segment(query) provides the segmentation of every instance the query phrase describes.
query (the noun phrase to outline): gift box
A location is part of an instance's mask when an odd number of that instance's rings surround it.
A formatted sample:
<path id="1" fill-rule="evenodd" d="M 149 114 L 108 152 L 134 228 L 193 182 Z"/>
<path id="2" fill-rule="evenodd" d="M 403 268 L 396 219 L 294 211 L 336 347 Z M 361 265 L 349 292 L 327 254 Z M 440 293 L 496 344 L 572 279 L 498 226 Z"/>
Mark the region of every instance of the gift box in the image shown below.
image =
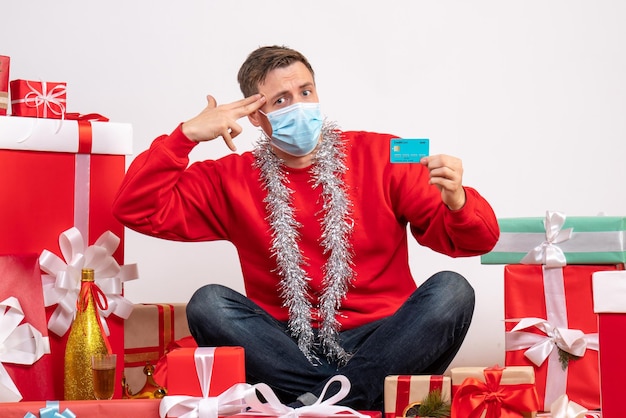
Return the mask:
<path id="1" fill-rule="evenodd" d="M 62 82 L 52 82 L 25 80 L 19 79 L 10 81 L 11 108 L 13 116 L 42 118 L 63 119 L 66 112 L 66 83 Z"/>
<path id="2" fill-rule="evenodd" d="M 412 411 L 432 392 L 439 391 L 442 401 L 450 403 L 451 399 L 451 384 L 450 377 L 439 375 L 393 375 L 385 377 L 384 388 L 384 406 L 385 418 L 390 418 L 412 416 L 416 416 Z"/>
<path id="3" fill-rule="evenodd" d="M 168 396 L 179 395 L 202 397 L 202 393 L 199 380 L 197 376 L 195 357 L 197 350 L 206 350 L 207 346 L 200 348 L 182 348 L 174 349 L 166 355 L 167 367 L 167 380 L 163 383 L 167 389 Z M 245 382 L 244 348 L 240 347 L 215 347 L 210 357 L 211 361 L 209 366 L 211 378 L 208 396 L 214 397 L 220 394 L 235 384 Z"/>
<path id="4" fill-rule="evenodd" d="M 477 367 L 458 367 L 450 369 L 450 374 L 452 386 L 452 416 L 457 418 L 490 416 L 497 417 L 519 417 L 528 418 L 535 417 L 538 410 L 538 401 L 535 386 L 535 380 L 533 368 L 528 366 L 516 366 L 501 368 L 496 366 L 491 368 Z"/>
<path id="5" fill-rule="evenodd" d="M 119 237 L 120 241 L 113 255 L 118 264 L 123 266 L 124 246 L 124 227 L 112 216 L 111 205 L 125 173 L 125 155 L 132 153 L 132 129 L 129 124 L 75 120 L 34 119 L 0 115 L 0 177 L 12 180 L 0 182 L 0 226 L 0 253 L 42 253 L 45 249 L 60 255 L 59 236 L 74 226 L 81 232 L 86 244 L 91 244 L 107 231 Z M 123 319 L 111 315 L 107 320 L 110 333 L 110 340 L 114 352 L 118 353 L 118 371 L 120 381 L 123 368 Z M 60 337 L 51 332 L 50 340 L 53 362 L 53 375 L 62 381 L 66 335 Z M 63 386 L 61 381 L 57 386 L 56 396 L 52 396 L 47 399 L 63 399 Z M 55 309 L 53 305 L 46 310 L 47 317 L 51 318 Z M 121 396 L 121 386 L 116 391 L 116 396 Z"/>
<path id="6" fill-rule="evenodd" d="M 52 374 L 52 359 L 50 355 L 49 342 L 41 340 L 48 347 L 43 347 L 45 354 L 36 360 L 37 354 L 31 351 L 32 355 L 21 359 L 20 363 L 32 363 L 30 364 L 19 364 L 15 362 L 18 356 L 23 356 L 28 350 L 23 338 L 15 338 L 12 331 L 21 323 L 29 323 L 44 340 L 48 338 L 41 280 L 41 275 L 39 270 L 38 255 L 32 254 L 0 255 L 0 303 L 12 297 L 19 301 L 23 318 L 20 322 L 19 317 L 9 318 L 8 304 L 3 303 L 0 312 L 2 320 L 0 324 L 0 345 L 3 349 L 0 353 L 0 369 L 4 368 L 5 372 L 0 370 L 0 402 L 17 401 L 21 398 L 25 401 L 47 399 L 55 395 L 55 381 Z M 9 389 L 7 378 L 14 384 L 15 388 Z"/>
<path id="7" fill-rule="evenodd" d="M 593 288 L 594 310 L 598 315 L 599 349 L 601 400 L 601 410 L 604 418 L 621 418 L 624 414 L 624 408 L 621 397 L 623 390 L 623 378 L 626 373 L 626 357 L 623 350 L 626 345 L 626 337 L 623 332 L 626 328 L 626 271 L 604 271 L 593 273 Z"/>
<path id="8" fill-rule="evenodd" d="M 6 115 L 7 113 L 9 99 L 8 99 L 10 66 L 10 57 L 6 56 L 0 55 L 0 115 Z"/>
<path id="9" fill-rule="evenodd" d="M 555 267 L 567 264 L 616 264 L 626 262 L 626 217 L 597 216 L 593 217 L 569 217 L 557 212 L 549 212 L 545 218 L 536 217 L 522 218 L 506 218 L 498 219 L 501 233 L 498 241 L 492 251 L 481 256 L 481 264 L 543 264 Z"/>
<path id="10" fill-rule="evenodd" d="M 590 410 L 599 408 L 599 386 L 597 317 L 593 310 L 592 287 L 592 276 L 594 272 L 622 269 L 624 265 L 579 265 L 554 268 L 537 265 L 509 265 L 504 268 L 506 366 L 534 366 L 541 411 L 546 411 L 560 395 L 567 394 L 571 400 Z"/>
<path id="11" fill-rule="evenodd" d="M 44 402 L 46 401 L 30 402 L 7 403 L 2 405 L 2 418 L 32 418 L 32 416 L 39 418 L 53 417 L 56 418 L 81 418 L 85 417 L 92 418 L 108 418 L 112 417 L 119 418 L 160 418 L 159 411 L 160 400 L 154 399 L 130 400 L 125 400 L 113 399 L 115 400 L 98 401 L 94 400 L 76 401 Z"/>
<path id="12" fill-rule="evenodd" d="M 142 389 L 146 382 L 146 376 L 143 371 L 147 363 L 157 367 L 157 362 L 168 352 L 171 344 L 180 339 L 190 336 L 187 320 L 185 303 L 175 303 L 173 304 L 137 304 L 128 318 L 124 321 L 124 374 L 131 393 L 136 393 Z"/>

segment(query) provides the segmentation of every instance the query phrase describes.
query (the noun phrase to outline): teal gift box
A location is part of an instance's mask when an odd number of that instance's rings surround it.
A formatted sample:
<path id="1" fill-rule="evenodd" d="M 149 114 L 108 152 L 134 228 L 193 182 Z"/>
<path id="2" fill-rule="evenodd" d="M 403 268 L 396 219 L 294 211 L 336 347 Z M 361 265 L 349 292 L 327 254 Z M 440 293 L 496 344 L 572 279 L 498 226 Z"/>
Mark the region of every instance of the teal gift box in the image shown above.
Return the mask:
<path id="1" fill-rule="evenodd" d="M 604 216 L 582 217 L 568 217 L 558 212 L 547 212 L 546 217 L 510 218 L 497 219 L 501 232 L 499 240 L 491 252 L 481 256 L 481 264 L 541 264 L 553 267 L 558 267 L 571 264 L 616 264 L 626 262 L 626 217 Z"/>

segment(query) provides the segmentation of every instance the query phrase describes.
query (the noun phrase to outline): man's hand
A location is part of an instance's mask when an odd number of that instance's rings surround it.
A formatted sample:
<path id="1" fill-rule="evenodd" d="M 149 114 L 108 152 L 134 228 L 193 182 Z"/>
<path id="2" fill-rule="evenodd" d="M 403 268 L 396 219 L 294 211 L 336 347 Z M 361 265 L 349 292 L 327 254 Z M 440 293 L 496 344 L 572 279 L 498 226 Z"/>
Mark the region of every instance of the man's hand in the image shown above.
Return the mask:
<path id="1" fill-rule="evenodd" d="M 264 105 L 266 100 L 264 96 L 257 94 L 229 104 L 217 105 L 216 100 L 210 95 L 207 96 L 208 105 L 202 112 L 195 117 L 183 123 L 182 128 L 183 133 L 191 140 L 196 142 L 209 141 L 221 136 L 224 140 L 226 144 L 232 151 L 237 151 L 232 139 L 242 132 L 242 128 L 237 122 L 237 120 L 254 112 Z"/>
<path id="2" fill-rule="evenodd" d="M 459 210 L 464 206 L 466 199 L 465 192 L 462 185 L 462 181 L 463 169 L 461 159 L 446 155 L 432 155 L 421 159 L 420 163 L 428 168 L 430 173 L 430 184 L 436 185 L 441 192 L 442 201 L 452 210 Z"/>

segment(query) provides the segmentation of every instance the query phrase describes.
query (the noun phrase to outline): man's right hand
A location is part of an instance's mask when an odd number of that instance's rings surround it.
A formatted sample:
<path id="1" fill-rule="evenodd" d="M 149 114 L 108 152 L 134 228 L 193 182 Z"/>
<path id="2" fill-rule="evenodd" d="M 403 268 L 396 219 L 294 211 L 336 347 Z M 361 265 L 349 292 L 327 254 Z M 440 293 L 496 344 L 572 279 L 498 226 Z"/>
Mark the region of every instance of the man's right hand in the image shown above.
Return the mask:
<path id="1" fill-rule="evenodd" d="M 208 105 L 202 112 L 195 117 L 183 123 L 182 128 L 183 133 L 191 140 L 196 142 L 209 141 L 221 136 L 230 150 L 236 151 L 233 139 L 242 132 L 242 128 L 237 122 L 237 120 L 254 112 L 263 106 L 266 100 L 264 96 L 257 94 L 229 104 L 217 105 L 216 101 L 211 95 L 207 95 L 207 99 Z"/>

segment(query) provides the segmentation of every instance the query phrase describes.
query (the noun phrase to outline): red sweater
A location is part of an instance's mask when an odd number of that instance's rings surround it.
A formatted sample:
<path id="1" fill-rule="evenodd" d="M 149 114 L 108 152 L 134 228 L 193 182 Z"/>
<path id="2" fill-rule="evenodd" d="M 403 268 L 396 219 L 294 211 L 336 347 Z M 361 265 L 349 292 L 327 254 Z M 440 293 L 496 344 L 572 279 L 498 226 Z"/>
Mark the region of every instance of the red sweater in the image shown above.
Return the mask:
<path id="1" fill-rule="evenodd" d="M 354 229 L 352 236 L 355 277 L 342 304 L 338 319 L 344 329 L 349 329 L 393 314 L 416 288 L 408 263 L 407 222 L 410 232 L 419 243 L 434 250 L 454 257 L 478 255 L 489 251 L 495 244 L 499 235 L 497 221 L 489 204 L 473 188 L 465 187 L 467 199 L 465 206 L 459 211 L 451 211 L 442 203 L 439 190 L 428 183 L 429 171 L 420 164 L 390 164 L 389 159 L 389 140 L 394 136 L 365 132 L 342 132 L 347 154 L 345 181 L 353 206 Z M 266 193 L 262 187 L 252 153 L 232 154 L 219 159 L 197 162 L 189 166 L 189 153 L 197 144 L 185 137 L 179 126 L 171 135 L 158 137 L 148 150 L 137 156 L 129 168 L 114 204 L 114 213 L 123 224 L 142 233 L 170 240 L 191 241 L 229 240 L 236 247 L 241 263 L 246 295 L 279 320 L 286 321 L 289 316 L 279 296 L 279 279 L 275 273 L 276 263 L 270 252 L 271 239 L 264 200 Z M 310 278 L 310 296 L 315 307 L 322 288 L 324 257 L 320 243 L 320 190 L 313 190 L 309 182 L 310 169 L 288 169 L 289 187 L 293 188 L 297 220 L 302 224 L 300 247 L 309 264 L 305 268 Z"/>

